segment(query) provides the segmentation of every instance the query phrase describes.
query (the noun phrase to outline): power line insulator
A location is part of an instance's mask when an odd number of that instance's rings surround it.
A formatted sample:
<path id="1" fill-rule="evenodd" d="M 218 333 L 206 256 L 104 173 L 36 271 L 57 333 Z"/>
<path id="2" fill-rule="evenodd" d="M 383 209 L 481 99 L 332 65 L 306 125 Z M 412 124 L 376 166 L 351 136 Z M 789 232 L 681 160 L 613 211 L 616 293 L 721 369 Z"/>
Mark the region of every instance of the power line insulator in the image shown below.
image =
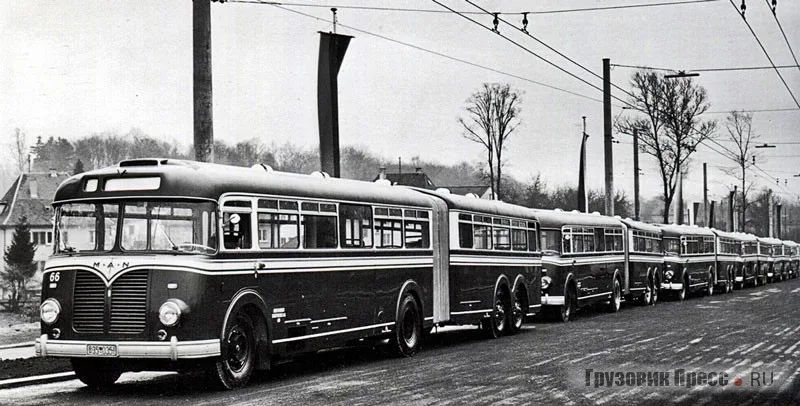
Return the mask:
<path id="1" fill-rule="evenodd" d="M 745 0 L 742 0 L 741 7 L 740 5 L 741 13 L 742 17 L 745 18 L 745 14 L 746 8 Z"/>
<path id="2" fill-rule="evenodd" d="M 492 31 L 499 33 L 498 26 L 499 22 L 499 18 L 498 17 L 499 13 L 493 13 L 494 18 L 493 19 L 493 27 Z"/>
<path id="3" fill-rule="evenodd" d="M 772 0 L 772 10 L 774 16 L 776 14 L 777 0 Z"/>
<path id="4" fill-rule="evenodd" d="M 526 33 L 528 33 L 527 28 L 529 22 L 527 17 L 528 13 L 529 12 L 525 12 L 521 14 L 523 15 L 522 25 L 522 31 Z"/>

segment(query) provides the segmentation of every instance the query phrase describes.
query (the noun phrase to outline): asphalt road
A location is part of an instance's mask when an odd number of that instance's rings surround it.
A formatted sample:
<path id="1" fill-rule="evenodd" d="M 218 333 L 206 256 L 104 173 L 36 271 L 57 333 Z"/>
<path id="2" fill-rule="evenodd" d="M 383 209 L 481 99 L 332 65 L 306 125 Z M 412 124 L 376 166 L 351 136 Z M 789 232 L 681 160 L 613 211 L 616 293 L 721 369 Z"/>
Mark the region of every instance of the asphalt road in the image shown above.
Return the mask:
<path id="1" fill-rule="evenodd" d="M 363 348 L 329 351 L 300 359 L 280 367 L 274 373 L 257 377 L 246 388 L 231 392 L 211 391 L 197 375 L 126 373 L 112 390 L 91 391 L 76 380 L 0 391 L 0 404 L 17 405 L 116 404 L 171 405 L 270 405 L 305 404 L 345 405 L 406 404 L 627 404 L 648 403 L 707 404 L 800 404 L 800 279 L 710 297 L 694 296 L 684 302 L 663 302 L 651 307 L 627 305 L 615 315 L 596 308 L 580 312 L 576 321 L 565 324 L 538 320 L 515 336 L 492 340 L 484 339 L 475 328 L 435 332 L 418 355 L 408 359 L 392 358 L 383 351 Z M 608 387 L 606 377 L 624 385 Z"/>

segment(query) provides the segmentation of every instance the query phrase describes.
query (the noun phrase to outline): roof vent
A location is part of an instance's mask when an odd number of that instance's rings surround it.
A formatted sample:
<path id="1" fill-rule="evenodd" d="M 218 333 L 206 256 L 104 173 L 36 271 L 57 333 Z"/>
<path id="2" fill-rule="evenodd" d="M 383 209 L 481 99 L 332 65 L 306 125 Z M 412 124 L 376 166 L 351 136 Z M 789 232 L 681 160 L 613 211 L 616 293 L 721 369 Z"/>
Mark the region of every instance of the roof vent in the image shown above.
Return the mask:
<path id="1" fill-rule="evenodd" d="M 476 194 L 471 192 L 465 194 L 465 197 L 471 198 L 475 198 L 476 199 L 480 197 Z"/>
<path id="2" fill-rule="evenodd" d="M 452 192 L 449 189 L 445 188 L 438 188 L 434 191 L 444 194 L 449 194 Z"/>
<path id="3" fill-rule="evenodd" d="M 590 213 L 595 216 L 600 216 L 601 214 L 597 211 L 593 211 L 595 212 Z"/>
<path id="4" fill-rule="evenodd" d="M 251 169 L 259 170 L 263 170 L 265 172 L 269 173 L 274 171 L 272 167 L 268 165 L 262 163 L 258 163 L 251 166 Z"/>
<path id="5" fill-rule="evenodd" d="M 383 186 L 392 186 L 392 182 L 387 179 L 376 179 L 374 182 L 375 184 Z"/>
<path id="6" fill-rule="evenodd" d="M 149 166 L 157 166 L 160 164 L 166 164 L 167 160 L 160 161 L 157 159 L 133 159 L 129 160 L 120 161 L 118 167 L 128 167 Z"/>
<path id="7" fill-rule="evenodd" d="M 315 171 L 311 173 L 310 176 L 315 177 L 326 179 L 330 178 L 329 174 L 323 171 Z"/>

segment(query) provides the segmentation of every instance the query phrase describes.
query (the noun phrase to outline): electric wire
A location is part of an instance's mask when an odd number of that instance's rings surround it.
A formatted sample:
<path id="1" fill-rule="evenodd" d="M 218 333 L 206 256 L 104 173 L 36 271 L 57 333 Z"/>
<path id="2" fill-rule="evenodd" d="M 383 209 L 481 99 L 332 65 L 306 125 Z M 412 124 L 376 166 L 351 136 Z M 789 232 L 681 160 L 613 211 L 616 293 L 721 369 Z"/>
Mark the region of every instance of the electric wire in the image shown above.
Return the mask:
<path id="1" fill-rule="evenodd" d="M 419 46 L 365 30 L 337 22 L 337 26 L 341 27 L 410 48 L 467 65 L 524 81 L 582 98 L 600 103 L 604 102 L 599 99 L 538 81 L 518 75 L 473 62 Z M 244 2 L 258 4 L 269 5 L 279 9 L 324 22 L 333 23 L 330 20 L 309 14 L 266 1 L 230 0 L 230 2 L 235 2 L 240 3 Z"/>
<path id="2" fill-rule="evenodd" d="M 770 63 L 773 67 L 775 71 L 778 75 L 787 90 L 794 101 L 798 108 L 800 108 L 800 104 L 780 72 L 772 60 L 764 46 L 749 23 L 744 16 L 744 14 L 739 13 L 739 10 L 733 1 L 734 0 L 729 0 L 730 3 L 741 17 L 756 40 Z"/>
<path id="3" fill-rule="evenodd" d="M 740 67 L 705 68 L 691 69 L 684 69 L 685 72 L 714 72 L 737 71 L 765 70 L 795 68 L 800 68 L 799 64 L 793 65 L 762 66 Z M 678 69 L 655 67 L 641 65 L 612 64 L 612 66 L 617 67 L 637 69 L 662 71 L 673 72 L 677 72 L 681 71 Z"/>
<path id="4" fill-rule="evenodd" d="M 518 42 L 508 37 L 501 33 L 495 31 L 491 28 L 482 24 L 474 19 L 451 8 L 443 4 L 437 0 L 431 0 L 435 3 L 461 17 L 499 36 L 530 54 L 561 71 L 576 79 L 601 92 L 605 92 L 601 88 L 593 84 L 571 72 L 549 60 L 537 54 Z M 610 96 L 620 102 L 631 107 L 633 107 L 630 103 L 612 94 Z"/>
<path id="5" fill-rule="evenodd" d="M 766 0 L 765 2 L 772 12 L 774 19 L 778 26 L 789 49 L 796 66 L 800 71 L 800 65 L 790 44 L 783 28 L 781 24 L 776 15 L 775 10 L 770 7 L 770 3 Z"/>
<path id="6" fill-rule="evenodd" d="M 256 0 L 224 0 L 224 2 L 237 3 L 262 4 L 291 7 L 330 8 L 360 10 L 398 12 L 409 12 L 439 14 L 450 12 L 445 10 L 435 9 L 407 8 L 397 7 L 363 6 L 323 4 L 291 2 L 262 1 Z M 498 15 L 518 15 L 527 14 L 536 15 L 581 12 L 603 11 L 621 9 L 643 8 L 654 7 L 716 2 L 720 0 L 689 0 L 687 1 L 669 1 L 665 2 L 612 6 L 579 8 L 536 11 L 504 12 L 498 12 Z M 462 14 L 480 15 L 480 12 L 475 12 L 463 11 Z"/>

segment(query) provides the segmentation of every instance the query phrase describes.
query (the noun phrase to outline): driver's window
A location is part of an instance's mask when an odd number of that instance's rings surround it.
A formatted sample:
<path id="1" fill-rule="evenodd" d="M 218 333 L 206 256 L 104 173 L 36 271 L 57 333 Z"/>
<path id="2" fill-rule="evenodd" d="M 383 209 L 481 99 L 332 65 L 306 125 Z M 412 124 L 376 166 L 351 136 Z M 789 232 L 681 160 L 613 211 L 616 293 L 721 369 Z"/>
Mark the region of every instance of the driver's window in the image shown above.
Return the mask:
<path id="1" fill-rule="evenodd" d="M 241 201 L 235 200 L 233 201 L 228 201 L 223 204 L 223 208 L 237 208 L 236 212 L 224 212 L 222 220 L 223 242 L 225 249 L 252 249 L 251 213 L 242 209 L 251 208 L 251 200 Z"/>

